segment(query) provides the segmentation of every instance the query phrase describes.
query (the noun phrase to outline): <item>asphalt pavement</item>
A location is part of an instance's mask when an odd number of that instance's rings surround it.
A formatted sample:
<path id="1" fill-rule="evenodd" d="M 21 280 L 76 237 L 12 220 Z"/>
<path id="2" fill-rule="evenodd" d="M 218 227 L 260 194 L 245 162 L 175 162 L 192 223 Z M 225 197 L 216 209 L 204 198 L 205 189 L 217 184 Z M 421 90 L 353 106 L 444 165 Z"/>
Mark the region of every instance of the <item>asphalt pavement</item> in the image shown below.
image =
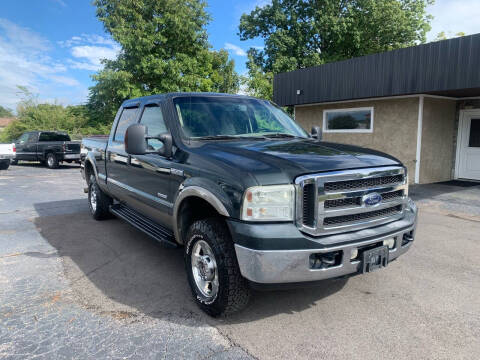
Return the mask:
<path id="1" fill-rule="evenodd" d="M 442 186 L 415 187 L 412 192 L 419 201 L 420 209 L 419 227 L 414 245 L 408 253 L 380 271 L 347 279 L 321 282 L 317 287 L 281 291 L 255 292 L 251 304 L 243 311 L 227 318 L 213 319 L 203 314 L 192 301 L 183 266 L 182 249 L 167 249 L 118 219 L 96 222 L 89 215 L 78 166 L 65 166 L 53 171 L 34 164 L 20 164 L 0 173 L 0 358 L 14 359 L 33 358 L 57 359 L 118 358 L 147 359 L 151 358 L 232 359 L 365 359 L 458 359 L 471 358 L 480 351 L 480 186 Z"/>

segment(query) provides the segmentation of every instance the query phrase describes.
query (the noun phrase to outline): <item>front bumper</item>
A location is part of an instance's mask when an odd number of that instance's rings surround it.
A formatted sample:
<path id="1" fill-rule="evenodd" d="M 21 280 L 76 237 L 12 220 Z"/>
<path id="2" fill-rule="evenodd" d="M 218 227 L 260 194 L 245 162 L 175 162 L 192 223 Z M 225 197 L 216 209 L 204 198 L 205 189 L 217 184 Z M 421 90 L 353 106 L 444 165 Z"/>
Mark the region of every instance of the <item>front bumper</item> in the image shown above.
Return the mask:
<path id="1" fill-rule="evenodd" d="M 352 252 L 392 238 L 396 241 L 394 248 L 389 250 L 389 260 L 392 261 L 410 249 L 415 235 L 418 211 L 416 206 L 410 201 L 403 219 L 376 227 L 343 234 L 339 234 L 317 238 L 310 237 L 298 231 L 294 224 L 250 224 L 231 221 L 228 222 L 235 244 L 235 248 L 241 274 L 250 281 L 263 284 L 274 284 L 316 281 L 358 273 L 362 265 L 359 257 L 351 261 Z M 327 268 L 312 268 L 311 256 L 341 251 L 341 259 L 339 263 Z M 403 245 L 404 237 L 412 239 Z M 301 245 L 295 248 L 291 248 L 294 243 Z"/>

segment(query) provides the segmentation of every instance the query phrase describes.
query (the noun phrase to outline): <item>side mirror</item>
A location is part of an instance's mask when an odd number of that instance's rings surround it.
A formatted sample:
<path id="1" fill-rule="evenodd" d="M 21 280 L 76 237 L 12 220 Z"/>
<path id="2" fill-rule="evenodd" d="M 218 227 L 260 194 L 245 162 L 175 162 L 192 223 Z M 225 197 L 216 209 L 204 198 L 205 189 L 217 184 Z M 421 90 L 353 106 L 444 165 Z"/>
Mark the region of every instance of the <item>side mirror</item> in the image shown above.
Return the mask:
<path id="1" fill-rule="evenodd" d="M 125 134 L 124 141 L 125 150 L 128 154 L 135 155 L 143 155 L 147 153 L 146 126 L 139 124 L 131 124 L 127 129 Z"/>
<path id="2" fill-rule="evenodd" d="M 155 136 L 147 136 L 147 126 L 140 124 L 131 124 L 127 129 L 125 135 L 124 143 L 126 152 L 131 155 L 144 155 L 148 153 L 156 153 L 161 155 L 167 158 L 171 158 L 172 154 L 173 141 L 170 133 L 166 133 Z M 153 151 L 148 149 L 148 139 L 156 139 L 162 142 L 164 146 L 157 151 Z"/>
<path id="3" fill-rule="evenodd" d="M 311 134 L 312 138 L 318 139 L 317 140 L 317 141 L 321 141 L 322 139 L 322 131 L 320 127 L 318 126 L 313 126 L 311 130 Z"/>

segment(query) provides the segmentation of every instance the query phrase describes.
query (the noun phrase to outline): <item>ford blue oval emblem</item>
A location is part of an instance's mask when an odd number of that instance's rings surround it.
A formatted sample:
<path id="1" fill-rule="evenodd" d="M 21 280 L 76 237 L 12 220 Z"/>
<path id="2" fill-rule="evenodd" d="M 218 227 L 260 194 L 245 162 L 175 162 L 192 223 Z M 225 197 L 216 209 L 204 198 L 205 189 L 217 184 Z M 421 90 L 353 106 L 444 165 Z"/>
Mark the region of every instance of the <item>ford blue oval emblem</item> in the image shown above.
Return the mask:
<path id="1" fill-rule="evenodd" d="M 378 193 L 372 193 L 365 195 L 362 197 L 362 201 L 364 205 L 369 207 L 374 206 L 378 204 L 382 201 L 382 196 Z"/>

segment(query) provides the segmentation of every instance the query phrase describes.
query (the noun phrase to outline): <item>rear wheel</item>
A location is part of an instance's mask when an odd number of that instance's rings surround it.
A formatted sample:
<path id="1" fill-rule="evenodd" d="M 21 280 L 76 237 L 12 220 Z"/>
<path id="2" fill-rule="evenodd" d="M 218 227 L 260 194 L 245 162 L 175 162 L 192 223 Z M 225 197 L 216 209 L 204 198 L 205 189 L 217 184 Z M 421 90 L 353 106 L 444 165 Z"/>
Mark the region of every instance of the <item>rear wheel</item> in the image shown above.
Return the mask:
<path id="1" fill-rule="evenodd" d="M 58 160 L 55 154 L 53 153 L 48 153 L 46 157 L 46 161 L 47 167 L 51 169 L 55 169 L 58 168 L 59 164 Z"/>
<path id="2" fill-rule="evenodd" d="M 213 218 L 197 221 L 190 226 L 187 235 L 187 243 L 185 247 L 185 264 L 189 283 L 194 297 L 199 307 L 208 314 L 212 316 L 226 315 L 240 310 L 247 305 L 250 295 L 250 290 L 246 279 L 241 276 L 232 240 L 225 223 L 220 219 Z"/>
<path id="3" fill-rule="evenodd" d="M 96 220 L 100 220 L 105 219 L 111 217 L 109 209 L 110 206 L 113 202 L 112 198 L 105 194 L 99 187 L 94 176 L 92 175 L 90 176 L 89 185 L 88 198 L 89 206 L 92 217 Z"/>

